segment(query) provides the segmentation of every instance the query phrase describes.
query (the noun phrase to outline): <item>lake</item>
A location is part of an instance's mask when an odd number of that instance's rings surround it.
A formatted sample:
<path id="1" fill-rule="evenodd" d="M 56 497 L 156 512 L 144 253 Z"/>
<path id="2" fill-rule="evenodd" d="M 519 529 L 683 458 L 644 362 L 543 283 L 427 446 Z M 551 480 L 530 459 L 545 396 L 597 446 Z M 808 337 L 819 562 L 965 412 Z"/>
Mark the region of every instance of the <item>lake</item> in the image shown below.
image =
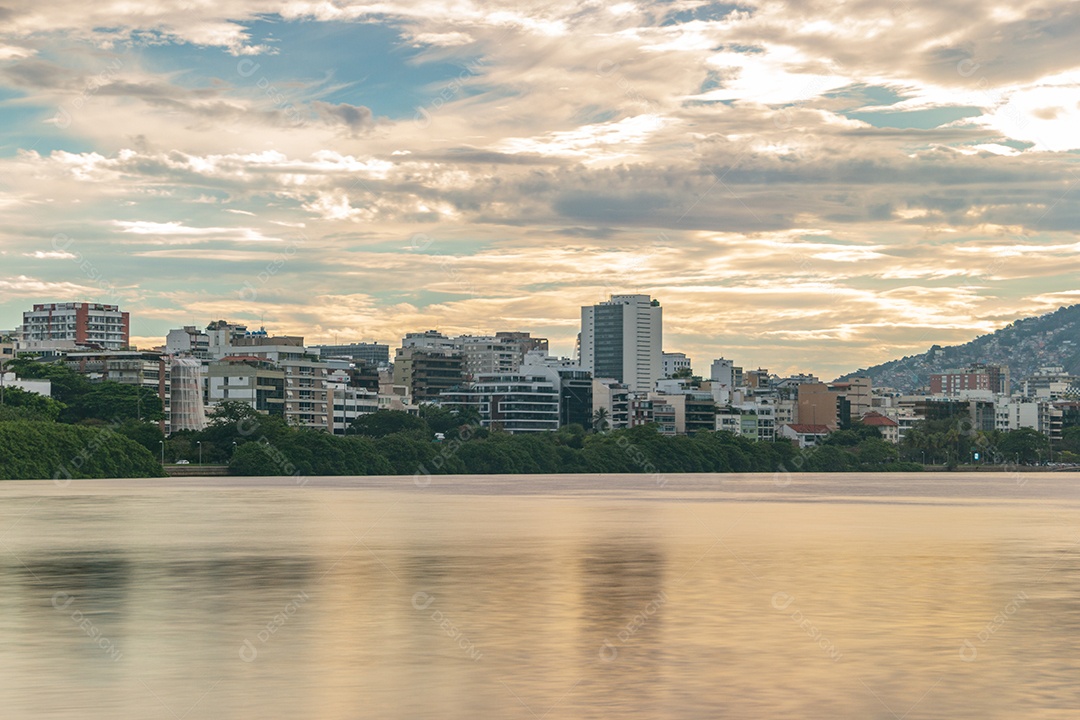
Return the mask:
<path id="1" fill-rule="evenodd" d="M 907 475 L 729 475 L 242 479 L 230 478 L 0 483 L 0 717 L 11 719 L 436 718 L 989 718 L 1080 718 L 1080 474 L 927 473 Z"/>

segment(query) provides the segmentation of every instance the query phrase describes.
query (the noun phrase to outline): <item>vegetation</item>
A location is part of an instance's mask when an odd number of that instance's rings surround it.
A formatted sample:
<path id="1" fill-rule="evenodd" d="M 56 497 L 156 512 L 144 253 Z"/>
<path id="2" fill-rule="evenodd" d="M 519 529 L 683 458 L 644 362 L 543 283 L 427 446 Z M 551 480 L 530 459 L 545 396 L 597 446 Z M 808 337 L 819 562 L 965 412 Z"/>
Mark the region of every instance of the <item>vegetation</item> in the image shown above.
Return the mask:
<path id="1" fill-rule="evenodd" d="M 92 383 L 85 377 L 61 365 L 18 359 L 5 363 L 5 368 L 23 378 L 51 380 L 53 397 L 45 397 L 13 387 L 5 388 L 4 401 L 0 408 L 0 479 L 54 479 L 65 482 L 77 478 L 156 477 L 164 474 L 157 457 L 163 436 L 155 421 L 163 419 L 162 403 L 152 389 L 110 382 Z"/>
<path id="2" fill-rule="evenodd" d="M 109 428 L 72 425 L 41 421 L 7 420 L 0 423 L 0 479 L 54 479 L 62 483 L 75 478 L 155 477 L 163 475 L 162 468 L 151 453 L 137 443 Z"/>
<path id="3" fill-rule="evenodd" d="M 881 439 L 877 429 L 859 426 L 835 433 L 822 448 L 801 452 L 788 441 L 756 442 L 725 432 L 700 432 L 692 436 L 662 436 L 653 425 L 624 430 L 589 432 L 579 426 L 567 426 L 556 432 L 517 435 L 481 428 L 471 411 L 457 412 L 435 406 L 423 407 L 419 416 L 384 410 L 358 419 L 345 437 L 287 425 L 282 419 L 261 415 L 240 403 L 224 403 L 215 413 L 208 428 L 201 433 L 178 434 L 167 441 L 167 457 L 190 457 L 196 443 L 202 442 L 204 456 L 214 461 L 226 457 L 233 475 L 342 475 L 634 473 L 655 474 L 694 472 L 861 471 L 906 471 L 922 469 L 917 464 L 899 462 L 897 448 Z"/>

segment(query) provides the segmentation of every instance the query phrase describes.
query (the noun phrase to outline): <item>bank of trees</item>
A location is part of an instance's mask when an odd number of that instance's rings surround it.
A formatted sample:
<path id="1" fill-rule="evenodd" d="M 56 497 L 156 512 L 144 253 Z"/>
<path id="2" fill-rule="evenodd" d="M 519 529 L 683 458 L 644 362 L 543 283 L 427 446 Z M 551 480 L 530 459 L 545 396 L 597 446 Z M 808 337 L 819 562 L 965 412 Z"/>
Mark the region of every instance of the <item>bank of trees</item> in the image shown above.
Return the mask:
<path id="1" fill-rule="evenodd" d="M 474 415 L 455 413 L 444 408 L 426 407 L 418 417 L 392 411 L 380 411 L 357 420 L 345 437 L 289 426 L 282 419 L 258 415 L 243 405 L 226 403 L 214 414 L 206 431 L 183 438 L 186 449 L 201 441 L 205 457 L 208 448 L 229 454 L 230 472 L 241 475 L 369 475 L 631 473 L 651 474 L 804 471 L 905 471 L 922 469 L 916 464 L 900 462 L 896 447 L 882 440 L 876 429 L 860 427 L 836 433 L 820 448 L 801 451 L 786 440 L 758 443 L 726 432 L 700 432 L 690 436 L 663 436 L 652 425 L 607 432 L 588 431 L 575 424 L 550 433 L 512 434 L 480 428 Z"/>
<path id="2" fill-rule="evenodd" d="M 54 479 L 62 483 L 79 478 L 157 477 L 163 475 L 161 467 L 152 453 L 132 440 L 107 427 L 64 424 L 50 421 L 24 420 L 0 420 L 0 480 L 25 479 Z"/>

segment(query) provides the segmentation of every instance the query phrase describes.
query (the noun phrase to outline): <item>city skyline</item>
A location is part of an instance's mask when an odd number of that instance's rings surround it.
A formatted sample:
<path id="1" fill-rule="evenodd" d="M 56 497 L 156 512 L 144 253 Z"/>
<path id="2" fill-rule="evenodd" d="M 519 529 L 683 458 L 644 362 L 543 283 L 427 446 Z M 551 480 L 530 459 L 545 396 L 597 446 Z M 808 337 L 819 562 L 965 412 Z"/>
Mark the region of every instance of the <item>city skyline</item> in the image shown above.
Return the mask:
<path id="1" fill-rule="evenodd" d="M 120 304 L 132 313 L 132 342 L 157 345 L 169 328 L 221 318 L 305 335 L 311 343 L 368 340 L 392 342 L 408 331 L 436 328 L 450 334 L 520 328 L 550 338 L 552 354 L 571 355 L 580 309 L 621 293 L 650 294 L 666 308 L 665 348 L 705 362 L 721 354 L 748 366 L 832 376 L 939 345 L 958 343 L 1076 300 L 1078 202 L 1074 172 L 1080 79 L 1072 58 L 1080 13 L 1075 6 L 896 4 L 707 3 L 525 6 L 510 4 L 327 4 L 235 0 L 185 12 L 160 3 L 87 5 L 65 1 L 6 10 L 0 41 L 0 111 L 4 120 L 0 201 L 7 222 L 0 233 L 0 328 L 14 327 L 32 302 L 82 301 Z"/>

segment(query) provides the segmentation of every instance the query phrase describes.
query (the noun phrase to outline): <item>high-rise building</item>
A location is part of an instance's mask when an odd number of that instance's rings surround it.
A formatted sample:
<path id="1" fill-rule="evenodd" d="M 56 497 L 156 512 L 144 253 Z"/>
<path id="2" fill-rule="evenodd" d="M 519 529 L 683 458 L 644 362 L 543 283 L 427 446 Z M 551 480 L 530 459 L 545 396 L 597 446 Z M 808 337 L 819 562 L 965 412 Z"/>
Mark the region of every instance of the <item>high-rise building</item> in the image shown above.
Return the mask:
<path id="1" fill-rule="evenodd" d="M 626 385 L 634 392 L 648 393 L 663 375 L 662 330 L 662 309 L 658 300 L 653 300 L 647 295 L 612 295 L 610 300 L 597 305 L 581 307 L 580 357 L 582 368 L 597 378 L 610 378 Z"/>
<path id="2" fill-rule="evenodd" d="M 128 348 L 130 343 L 130 324 L 129 313 L 120 311 L 118 306 L 93 303 L 53 303 L 49 304 L 34 304 L 33 310 L 23 313 L 22 346 L 26 349 L 70 349 L 95 347 L 105 350 L 118 350 Z"/>

